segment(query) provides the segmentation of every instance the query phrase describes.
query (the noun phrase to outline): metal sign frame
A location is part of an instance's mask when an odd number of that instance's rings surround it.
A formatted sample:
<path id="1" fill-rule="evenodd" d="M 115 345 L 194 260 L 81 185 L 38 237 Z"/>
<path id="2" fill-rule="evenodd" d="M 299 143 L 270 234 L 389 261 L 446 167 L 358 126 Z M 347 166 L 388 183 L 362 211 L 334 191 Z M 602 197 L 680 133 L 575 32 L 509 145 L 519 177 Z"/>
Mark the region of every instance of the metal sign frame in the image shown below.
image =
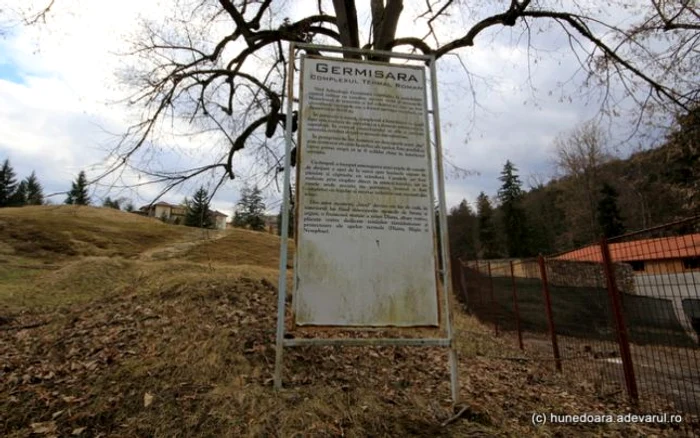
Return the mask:
<path id="1" fill-rule="evenodd" d="M 447 347 L 450 372 L 451 392 L 453 403 L 457 403 L 459 392 L 457 362 L 449 303 L 449 292 L 451 288 L 450 263 L 448 246 L 444 176 L 436 72 L 436 59 L 434 55 L 422 55 L 329 46 L 290 42 L 287 81 L 287 110 L 286 115 L 283 208 L 282 214 L 278 295 L 278 306 L 276 340 L 276 355 L 274 377 L 274 388 L 280 390 L 282 386 L 283 349 L 287 347 L 312 346 L 422 346 Z M 441 265 L 439 271 L 442 275 L 443 306 L 446 337 L 442 338 L 309 338 L 285 339 L 285 324 L 287 285 L 288 234 L 290 199 L 292 134 L 292 118 L 294 99 L 294 72 L 296 53 L 299 49 L 347 54 L 370 55 L 381 55 L 402 59 L 424 61 L 429 66 L 431 93 L 430 106 L 427 113 L 433 116 L 433 140 L 435 147 L 435 164 L 430 157 L 431 141 L 428 145 L 428 152 L 430 175 L 431 199 L 434 188 L 433 167 L 436 163 L 438 192 L 440 242 L 442 250 Z M 343 327 L 342 330 L 358 330 L 352 327 Z M 427 127 L 430 138 L 430 126 Z M 294 268 L 296 275 L 296 262 Z"/>

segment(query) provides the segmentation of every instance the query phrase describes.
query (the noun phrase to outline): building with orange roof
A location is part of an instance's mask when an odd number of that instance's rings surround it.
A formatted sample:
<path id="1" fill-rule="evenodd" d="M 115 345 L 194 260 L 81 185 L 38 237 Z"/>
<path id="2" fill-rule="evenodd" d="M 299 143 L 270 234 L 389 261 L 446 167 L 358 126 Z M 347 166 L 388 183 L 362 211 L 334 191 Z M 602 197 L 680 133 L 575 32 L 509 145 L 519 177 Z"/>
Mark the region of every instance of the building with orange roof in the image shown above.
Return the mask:
<path id="1" fill-rule="evenodd" d="M 611 257 L 614 262 L 630 264 L 635 273 L 633 294 L 663 300 L 669 302 L 677 321 L 692 340 L 698 343 L 700 330 L 700 267 L 700 233 L 677 236 L 635 240 L 609 243 Z M 560 260 L 603 263 L 600 245 L 592 245 L 560 255 L 556 258 Z M 649 312 L 648 308 L 641 313 Z"/>
<path id="2" fill-rule="evenodd" d="M 630 264 L 635 272 L 639 274 L 664 274 L 700 271 L 700 233 L 677 236 L 628 241 L 608 244 L 613 262 L 620 262 Z M 599 245 L 593 245 L 559 255 L 556 259 L 574 261 L 585 261 L 602 263 L 602 257 Z"/>

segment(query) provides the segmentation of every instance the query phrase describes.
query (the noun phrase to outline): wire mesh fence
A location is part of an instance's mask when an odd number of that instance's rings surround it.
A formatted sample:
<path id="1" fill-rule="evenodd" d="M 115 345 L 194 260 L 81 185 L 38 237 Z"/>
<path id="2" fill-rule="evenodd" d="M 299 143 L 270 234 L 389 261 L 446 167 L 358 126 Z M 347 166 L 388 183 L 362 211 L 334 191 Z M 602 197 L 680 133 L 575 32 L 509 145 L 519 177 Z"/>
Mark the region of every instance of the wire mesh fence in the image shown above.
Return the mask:
<path id="1" fill-rule="evenodd" d="M 573 374 L 592 383 L 591 387 L 603 395 L 623 392 L 633 403 L 658 411 L 682 413 L 690 427 L 697 428 L 700 409 L 700 217 L 618 237 L 552 256 L 517 260 L 472 260 L 455 262 L 455 281 L 457 297 L 468 311 L 493 328 L 495 335 L 511 338 L 534 359 L 551 365 L 552 369 Z"/>
<path id="2" fill-rule="evenodd" d="M 678 409 L 700 416 L 700 350 L 698 342 L 700 315 L 700 220 L 690 220 L 627 235 L 612 239 L 608 243 L 612 259 L 625 261 L 633 271 L 631 285 L 619 285 L 622 279 L 618 279 L 618 288 L 628 287 L 622 295 L 622 312 L 628 324 L 632 358 L 636 379 L 642 393 L 650 393 L 671 398 Z"/>

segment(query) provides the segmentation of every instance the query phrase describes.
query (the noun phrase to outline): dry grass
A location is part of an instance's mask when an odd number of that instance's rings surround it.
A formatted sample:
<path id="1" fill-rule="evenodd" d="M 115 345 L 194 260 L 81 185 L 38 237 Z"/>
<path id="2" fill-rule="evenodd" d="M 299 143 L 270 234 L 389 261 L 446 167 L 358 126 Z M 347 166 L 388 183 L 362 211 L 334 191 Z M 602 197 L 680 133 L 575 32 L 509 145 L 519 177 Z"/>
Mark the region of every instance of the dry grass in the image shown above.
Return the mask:
<path id="1" fill-rule="evenodd" d="M 165 224 L 156 219 L 144 217 L 134 214 L 106 208 L 61 205 L 63 206 L 30 206 L 19 208 L 0 208 L 0 233 L 3 237 L 0 249 L 0 262 L 12 256 L 54 262 L 70 257 L 85 256 L 114 256 L 133 257 L 152 247 L 184 238 L 191 233 L 191 229 Z"/>
<path id="2" fill-rule="evenodd" d="M 120 243 L 133 238 L 124 230 L 121 238 L 94 231 L 116 244 L 103 249 L 121 256 L 98 254 L 50 257 L 45 251 L 36 259 L 56 265 L 54 270 L 32 270 L 31 278 L 20 278 L 29 268 L 16 268 L 4 281 L 15 288 L 13 294 L 0 293 L 0 435 L 11 437 L 37 436 L 37 430 L 52 430 L 45 436 L 144 436 L 165 437 L 350 436 L 609 436 L 649 434 L 674 437 L 676 430 L 650 425 L 622 430 L 608 425 L 530 426 L 530 416 L 533 411 L 575 413 L 598 411 L 620 412 L 628 407 L 618 401 L 602 401 L 581 386 L 572 385 L 535 363 L 508 362 L 489 358 L 517 353 L 471 317 L 457 312 L 455 318 L 462 402 L 464 417 L 445 427 L 440 425 L 455 412 L 451 406 L 446 351 L 434 348 L 300 348 L 285 351 L 284 392 L 276 393 L 272 388 L 275 329 L 278 243 L 277 237 L 238 230 L 218 240 L 186 247 L 180 256 L 172 259 L 132 258 L 136 247 L 152 252 L 157 242 L 167 247 L 183 239 L 160 234 L 161 225 L 142 222 L 133 226 L 145 234 L 152 233 L 152 242 Z M 74 225 L 76 219 L 68 213 L 64 220 Z M 110 224 L 116 234 L 120 225 Z M 68 226 L 56 224 L 58 231 Z"/>
<path id="3" fill-rule="evenodd" d="M 189 251 L 184 257 L 188 260 L 204 263 L 212 261 L 232 265 L 239 265 L 244 264 L 269 267 L 279 269 L 280 238 L 275 235 L 241 229 L 231 229 L 226 237 L 197 246 Z M 291 267 L 294 251 L 294 242 L 290 239 L 288 247 L 288 266 Z"/>

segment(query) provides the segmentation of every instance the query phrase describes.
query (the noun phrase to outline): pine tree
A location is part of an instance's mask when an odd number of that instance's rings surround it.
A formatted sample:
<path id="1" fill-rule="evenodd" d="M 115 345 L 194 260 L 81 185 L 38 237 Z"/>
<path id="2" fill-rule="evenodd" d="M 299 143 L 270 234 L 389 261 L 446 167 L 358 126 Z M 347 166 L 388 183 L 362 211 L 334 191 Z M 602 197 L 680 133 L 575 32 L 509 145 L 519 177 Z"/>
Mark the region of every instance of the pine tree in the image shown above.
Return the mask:
<path id="1" fill-rule="evenodd" d="M 256 186 L 252 189 L 249 201 L 250 203 L 248 209 L 248 224 L 252 230 L 259 231 L 265 231 L 265 225 L 264 216 L 266 207 L 263 201 L 261 190 Z"/>
<path id="2" fill-rule="evenodd" d="M 17 188 L 17 184 L 14 171 L 10 164 L 9 159 L 5 159 L 4 163 L 0 169 L 0 207 L 4 207 L 11 206 L 13 201 L 12 197 Z"/>
<path id="3" fill-rule="evenodd" d="M 81 171 L 78 176 L 75 182 L 72 183 L 71 189 L 65 201 L 66 204 L 73 205 L 90 205 L 90 200 L 87 189 L 87 179 L 84 171 Z"/>
<path id="4" fill-rule="evenodd" d="M 564 210 L 560 207 L 562 192 L 555 187 L 551 187 L 541 184 L 532 188 L 524 198 L 523 205 L 528 221 L 528 242 L 533 254 L 545 254 L 556 252 L 557 242 L 561 234 L 566 231 L 566 216 Z"/>
<path id="5" fill-rule="evenodd" d="M 498 193 L 498 197 L 501 204 L 501 208 L 503 215 L 503 222 L 506 238 L 508 257 L 521 257 L 531 255 L 527 243 L 527 227 L 525 213 L 521 205 L 521 201 L 523 196 L 522 184 L 517 173 L 517 168 L 508 160 L 505 164 L 499 180 L 503 183 Z"/>
<path id="6" fill-rule="evenodd" d="M 494 214 L 493 208 L 487 195 L 482 191 L 477 198 L 477 214 L 478 230 L 479 252 L 481 257 L 486 259 L 500 257 L 499 253 L 493 216 Z"/>
<path id="7" fill-rule="evenodd" d="M 625 228 L 617 202 L 618 193 L 609 183 L 604 183 L 601 192 L 602 197 L 598 204 L 598 221 L 605 237 L 608 238 L 624 234 Z"/>
<path id="8" fill-rule="evenodd" d="M 241 194 L 241 198 L 237 204 L 237 208 L 233 220 L 234 226 L 246 226 L 252 230 L 261 231 L 265 229 L 264 215 L 266 207 L 262 199 L 262 192 L 256 185 L 252 189 L 245 185 Z"/>
<path id="9" fill-rule="evenodd" d="M 10 201 L 10 206 L 23 206 L 27 204 L 27 183 L 23 180 L 17 185 L 17 189 L 15 191 L 11 196 Z"/>
<path id="10" fill-rule="evenodd" d="M 26 186 L 26 205 L 42 205 L 44 201 L 43 189 L 36 176 L 33 170 L 29 177 L 25 178 Z"/>
<path id="11" fill-rule="evenodd" d="M 213 218 L 209 206 L 209 196 L 207 191 L 204 187 L 200 187 L 195 193 L 191 201 L 186 200 L 187 209 L 185 219 L 185 225 L 187 226 L 203 228 L 212 228 L 214 224 Z"/>
<path id="12" fill-rule="evenodd" d="M 460 257 L 464 257 L 468 259 L 475 259 L 477 256 L 477 235 L 478 229 L 477 218 L 467 201 L 464 198 L 459 205 L 451 209 L 447 219 L 451 256 Z"/>
<path id="13" fill-rule="evenodd" d="M 245 228 L 246 224 L 244 220 L 244 216 L 237 210 L 235 210 L 233 215 L 232 224 L 234 227 L 241 228 Z"/>
<path id="14" fill-rule="evenodd" d="M 109 196 L 103 200 L 103 207 L 105 207 L 120 210 L 121 208 L 121 200 L 119 199 L 112 199 Z"/>

